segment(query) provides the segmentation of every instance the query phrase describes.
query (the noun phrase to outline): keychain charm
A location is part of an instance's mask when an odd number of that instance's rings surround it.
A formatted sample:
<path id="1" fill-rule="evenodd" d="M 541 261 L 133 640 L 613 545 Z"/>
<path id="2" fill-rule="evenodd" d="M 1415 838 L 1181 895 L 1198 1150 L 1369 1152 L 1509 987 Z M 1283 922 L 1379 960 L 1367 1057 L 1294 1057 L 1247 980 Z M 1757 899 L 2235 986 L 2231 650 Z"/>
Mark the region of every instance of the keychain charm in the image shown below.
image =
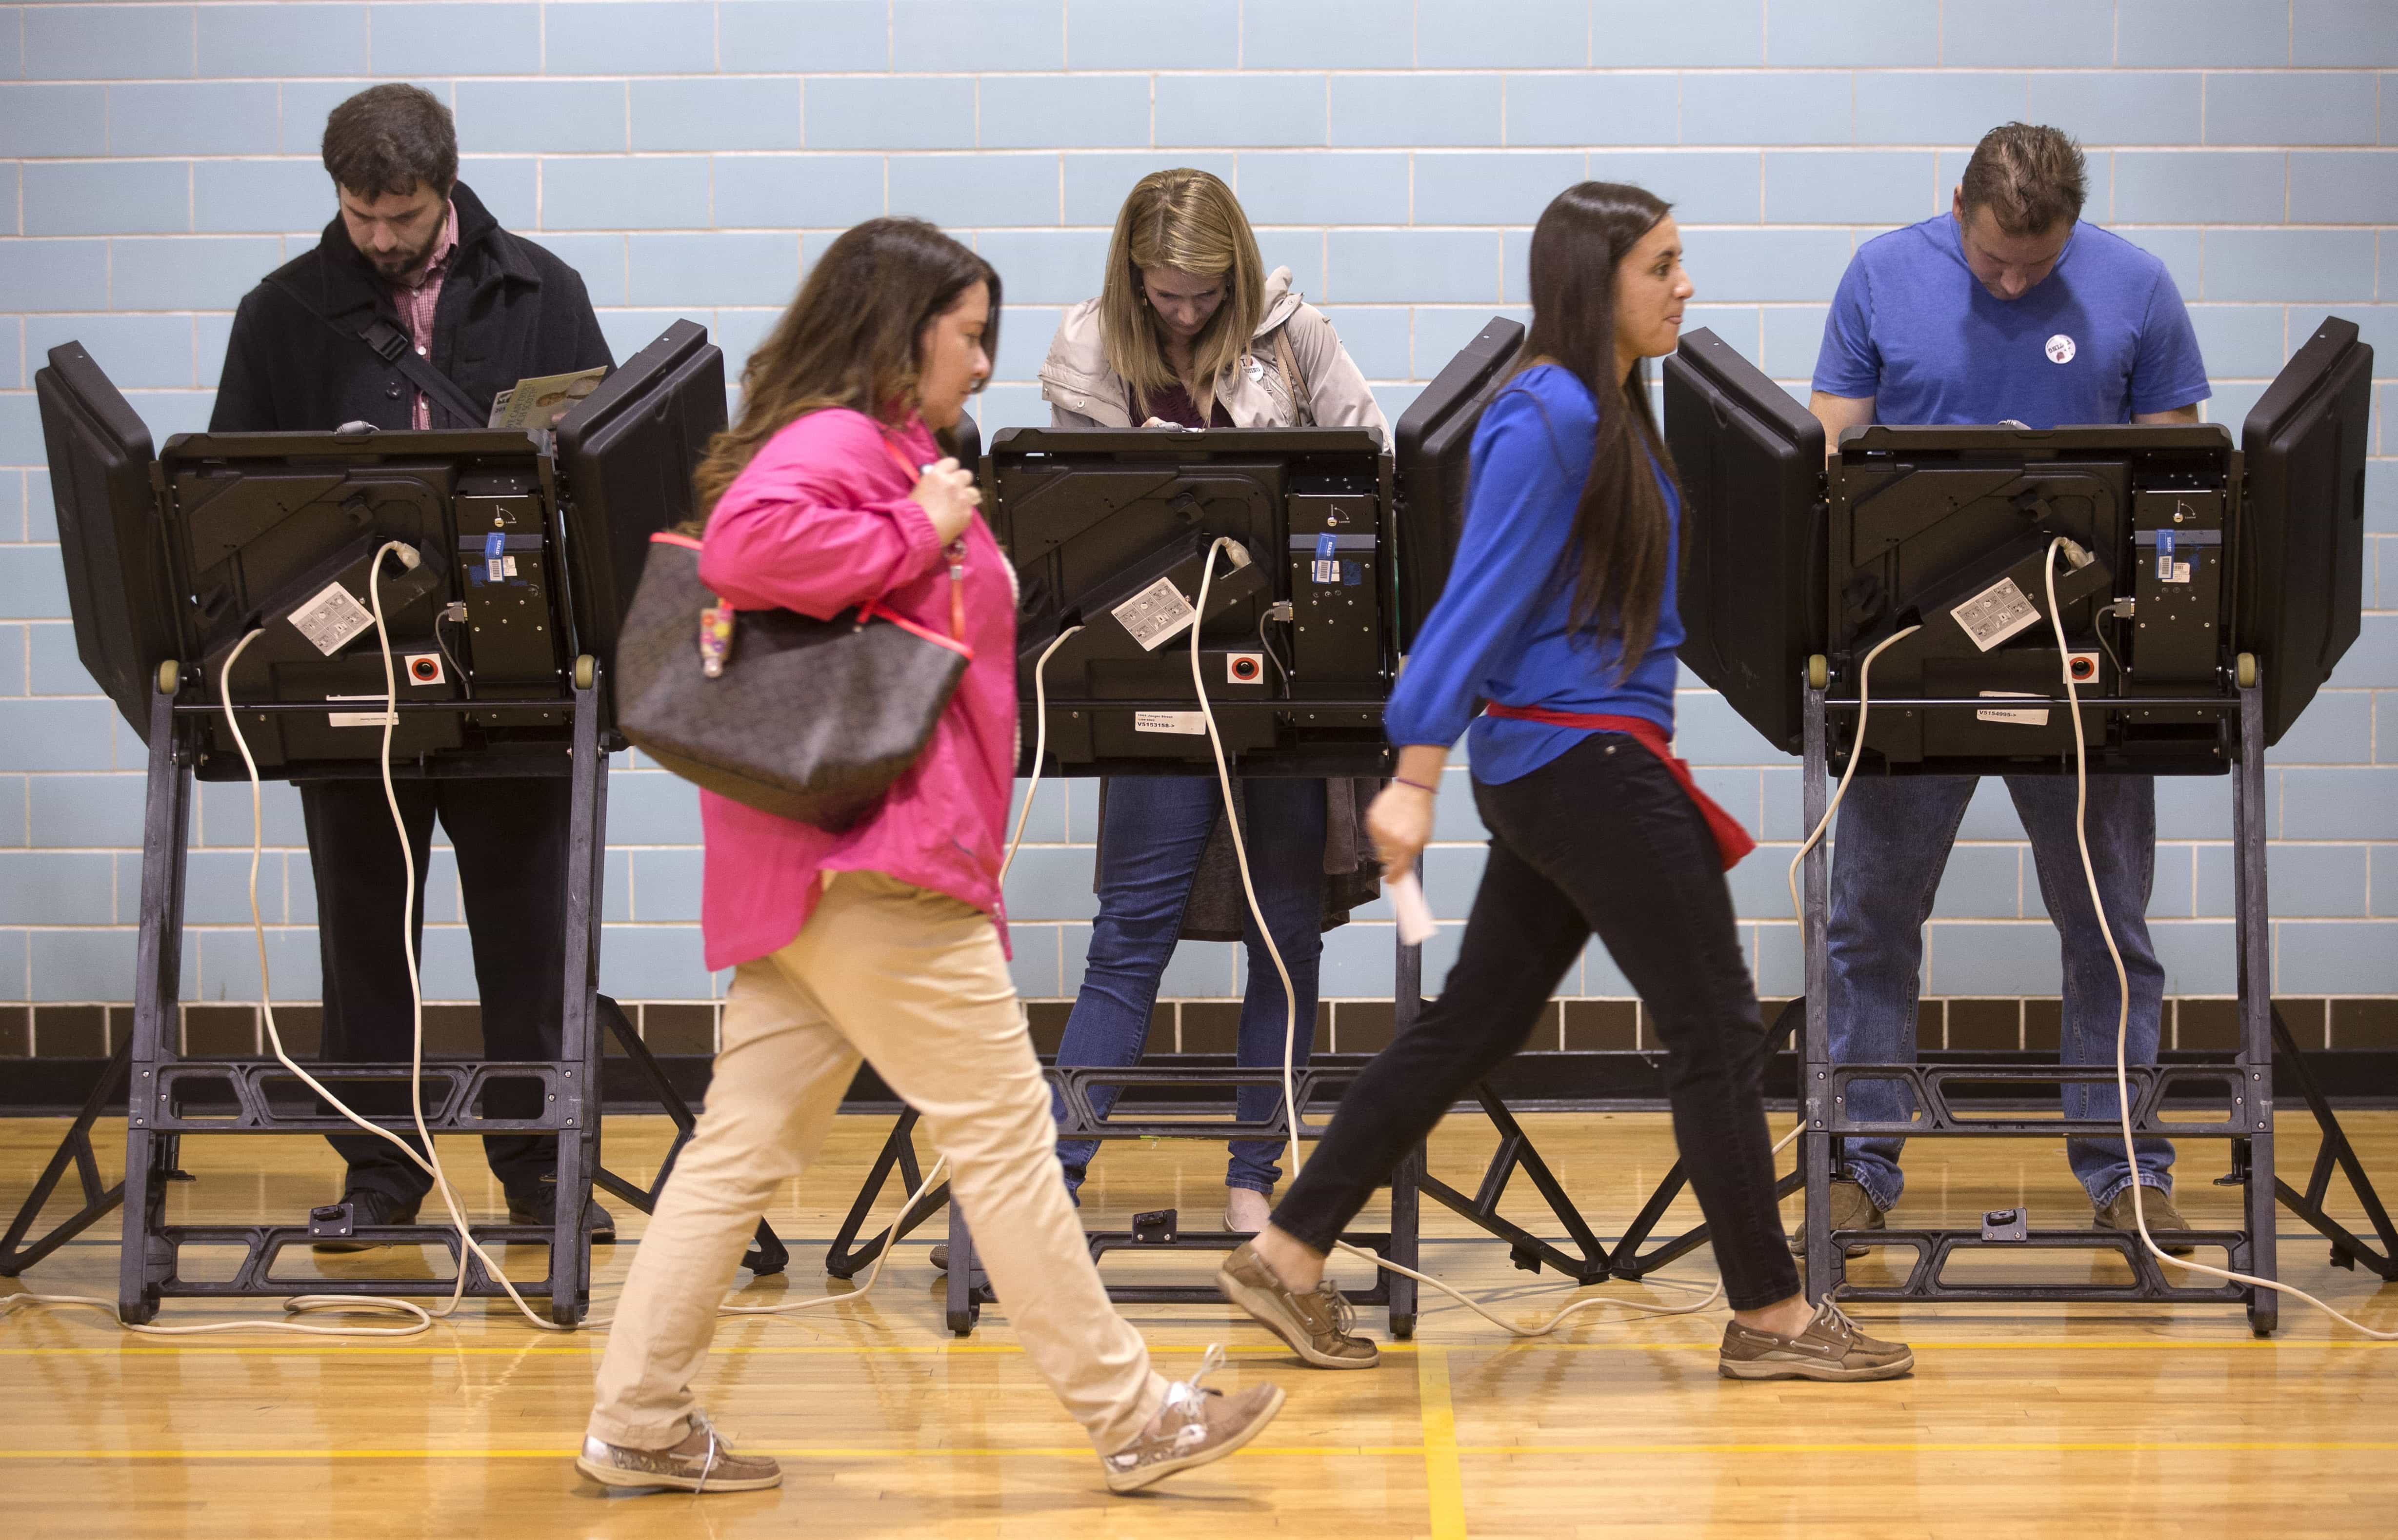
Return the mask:
<path id="1" fill-rule="evenodd" d="M 701 611 L 699 644 L 704 676 L 709 678 L 721 677 L 730 654 L 734 633 L 734 611 L 729 602 L 720 602 Z"/>

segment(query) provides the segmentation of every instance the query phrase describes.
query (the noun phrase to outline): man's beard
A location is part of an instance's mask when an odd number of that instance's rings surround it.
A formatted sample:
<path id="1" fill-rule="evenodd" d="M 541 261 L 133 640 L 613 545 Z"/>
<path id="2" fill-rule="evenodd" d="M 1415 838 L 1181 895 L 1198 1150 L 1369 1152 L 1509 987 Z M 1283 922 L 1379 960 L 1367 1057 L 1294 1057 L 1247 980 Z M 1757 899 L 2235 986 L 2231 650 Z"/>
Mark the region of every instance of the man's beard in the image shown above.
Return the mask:
<path id="1" fill-rule="evenodd" d="M 428 263 L 440 239 L 440 231 L 437 230 L 421 247 L 411 251 L 384 256 L 367 253 L 368 261 L 386 281 L 399 281 L 421 272 Z"/>

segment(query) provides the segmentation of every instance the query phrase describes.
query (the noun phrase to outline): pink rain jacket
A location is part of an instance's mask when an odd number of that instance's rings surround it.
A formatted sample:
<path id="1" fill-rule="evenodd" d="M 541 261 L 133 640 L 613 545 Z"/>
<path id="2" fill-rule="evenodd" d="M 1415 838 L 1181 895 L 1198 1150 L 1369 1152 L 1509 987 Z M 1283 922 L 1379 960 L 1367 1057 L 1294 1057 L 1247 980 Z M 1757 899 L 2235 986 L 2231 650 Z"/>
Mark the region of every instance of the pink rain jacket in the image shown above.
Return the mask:
<path id="1" fill-rule="evenodd" d="M 839 835 L 752 809 L 704 790 L 699 794 L 706 847 L 703 923 L 707 966 L 718 971 L 775 952 L 795 938 L 814 911 L 827 873 L 872 869 L 988 911 L 1007 940 L 998 878 L 1012 787 L 1017 720 L 1014 583 L 991 532 L 977 513 L 965 533 L 964 640 L 975 654 L 923 755 L 869 819 Z M 783 608 L 824 620 L 878 596 L 896 613 L 946 636 L 950 624 L 950 573 L 928 516 L 909 496 L 917 467 L 942 457 L 931 434 L 918 419 L 889 431 L 857 411 L 831 408 L 804 415 L 769 439 L 720 499 L 706 529 L 698 574 L 721 598 L 744 610 Z M 740 666 L 737 635 L 730 666 Z"/>

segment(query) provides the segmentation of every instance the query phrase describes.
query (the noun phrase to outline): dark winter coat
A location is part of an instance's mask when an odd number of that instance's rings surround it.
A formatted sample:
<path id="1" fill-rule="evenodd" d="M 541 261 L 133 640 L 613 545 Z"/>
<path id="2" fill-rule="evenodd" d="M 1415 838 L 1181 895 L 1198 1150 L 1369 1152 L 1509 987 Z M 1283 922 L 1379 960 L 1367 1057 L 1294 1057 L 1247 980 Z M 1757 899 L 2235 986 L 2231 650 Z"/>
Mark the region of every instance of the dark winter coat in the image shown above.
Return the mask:
<path id="1" fill-rule="evenodd" d="M 415 392 L 400 373 L 354 335 L 376 316 L 400 326 L 389 287 L 355 248 L 338 216 L 326 227 L 318 246 L 276 270 L 242 300 L 234 321 L 210 431 L 330 431 L 356 420 L 391 430 L 411 427 Z M 458 220 L 458 244 L 436 306 L 430 362 L 475 401 L 484 404 L 522 379 L 613 364 L 582 280 L 573 269 L 538 245 L 504 231 L 465 182 L 451 191 Z M 431 423 L 436 428 L 485 425 L 458 422 L 438 398 L 431 398 Z"/>

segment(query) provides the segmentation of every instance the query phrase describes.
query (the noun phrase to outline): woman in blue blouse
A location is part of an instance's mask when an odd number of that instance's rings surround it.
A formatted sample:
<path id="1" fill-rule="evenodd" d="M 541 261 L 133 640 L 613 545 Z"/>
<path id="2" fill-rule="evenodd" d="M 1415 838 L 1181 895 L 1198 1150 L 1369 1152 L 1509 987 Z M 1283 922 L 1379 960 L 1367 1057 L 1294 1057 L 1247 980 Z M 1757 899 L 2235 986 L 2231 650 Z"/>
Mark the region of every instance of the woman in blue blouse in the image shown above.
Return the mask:
<path id="1" fill-rule="evenodd" d="M 1726 1377 L 1872 1380 L 1908 1373 L 1909 1349 L 1866 1337 L 1829 1303 L 1808 1306 L 1781 1232 L 1760 1081 L 1762 1028 L 1722 871 L 1753 847 L 1745 833 L 1699 793 L 1669 749 L 1680 625 L 1674 600 L 1679 494 L 1649 407 L 1640 359 L 1672 352 L 1691 286 L 1668 206 L 1640 188 L 1592 181 L 1567 190 L 1543 211 L 1529 246 L 1532 321 L 1519 371 L 1487 408 L 1472 444 L 1468 520 L 1447 589 L 1425 624 L 1385 713 L 1399 773 L 1370 809 L 1369 827 L 1390 874 L 1411 870 L 1432 830 L 1435 789 L 1451 743 L 1468 737 L 1476 805 L 1491 837 L 1482 882 L 1444 996 L 1362 1074 L 1265 1230 L 1224 1265 L 1219 1285 L 1315 1366 L 1361 1369 L 1378 1362 L 1374 1344 L 1354 1334 L 1323 1261 L 1341 1230 L 1458 1097 L 1521 1047 L 1557 983 L 1596 931 L 1639 996 L 1667 1053 L 1666 1078 L 1677 1144 L 1710 1231 L 1731 1310 L 1718 1362 Z"/>

